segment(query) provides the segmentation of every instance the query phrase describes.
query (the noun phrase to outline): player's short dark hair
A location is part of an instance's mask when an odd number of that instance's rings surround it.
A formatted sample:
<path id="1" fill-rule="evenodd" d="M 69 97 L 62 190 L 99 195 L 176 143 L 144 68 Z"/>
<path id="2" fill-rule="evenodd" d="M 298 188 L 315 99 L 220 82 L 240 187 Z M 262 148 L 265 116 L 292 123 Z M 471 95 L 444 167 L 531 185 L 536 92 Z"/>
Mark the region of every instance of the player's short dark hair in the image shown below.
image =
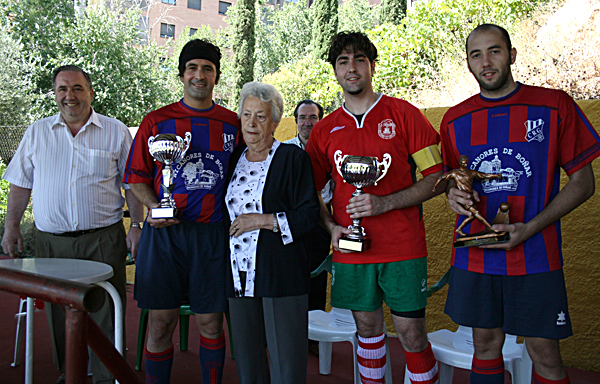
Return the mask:
<path id="1" fill-rule="evenodd" d="M 333 67 L 335 71 L 336 67 L 336 61 L 345 49 L 350 52 L 361 52 L 368 58 L 371 63 L 376 61 L 378 55 L 376 47 L 374 45 L 366 35 L 360 32 L 340 32 L 332 38 L 328 54 L 327 60 Z"/>
<path id="2" fill-rule="evenodd" d="M 482 24 L 477 26 L 474 30 L 470 32 L 465 42 L 465 50 L 468 56 L 468 41 L 471 36 L 476 33 L 481 32 L 489 31 L 494 29 L 500 32 L 502 38 L 505 42 L 509 51 L 512 49 L 511 39 L 507 30 L 500 26 L 493 24 Z"/>
<path id="3" fill-rule="evenodd" d="M 205 40 L 198 39 L 194 39 L 185 44 L 179 56 L 179 63 L 178 67 L 179 73 L 179 77 L 183 76 L 188 61 L 196 59 L 204 59 L 210 61 L 215 65 L 217 74 L 216 80 L 218 81 L 220 72 L 220 60 L 222 56 L 219 47 Z"/>
<path id="4" fill-rule="evenodd" d="M 320 121 L 322 119 L 324 114 L 324 110 L 322 106 L 318 103 L 314 101 L 309 99 L 306 99 L 301 101 L 296 105 L 294 112 L 294 117 L 296 122 L 297 122 L 298 114 L 298 110 L 301 106 L 305 104 L 314 105 L 318 108 L 318 116 Z"/>

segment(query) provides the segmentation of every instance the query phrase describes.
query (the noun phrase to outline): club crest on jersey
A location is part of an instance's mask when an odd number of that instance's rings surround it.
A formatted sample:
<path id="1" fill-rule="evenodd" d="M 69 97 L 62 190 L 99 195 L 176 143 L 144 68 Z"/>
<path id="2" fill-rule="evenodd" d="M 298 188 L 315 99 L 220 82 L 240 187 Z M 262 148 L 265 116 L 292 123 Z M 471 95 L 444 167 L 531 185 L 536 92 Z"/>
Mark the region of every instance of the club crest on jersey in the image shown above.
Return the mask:
<path id="1" fill-rule="evenodd" d="M 494 159 L 490 161 L 482 161 L 478 170 L 484 173 L 502 173 L 502 179 L 486 179 L 482 181 L 482 187 L 485 193 L 490 193 L 500 191 L 516 191 L 518 187 L 518 181 L 523 172 L 521 171 L 516 171 L 512 168 L 501 168 L 501 161 L 496 154 Z"/>
<path id="2" fill-rule="evenodd" d="M 235 135 L 231 134 L 223 133 L 222 136 L 224 145 L 223 146 L 223 150 L 227 152 L 233 152 L 234 148 L 235 139 Z"/>
<path id="3" fill-rule="evenodd" d="M 216 185 L 218 181 L 224 179 L 224 168 L 222 162 L 211 153 L 192 153 L 183 158 L 174 169 L 173 176 L 175 180 L 181 172 L 181 178 L 183 178 L 185 187 L 188 191 L 192 190 L 203 189 L 210 190 Z"/>
<path id="4" fill-rule="evenodd" d="M 544 140 L 543 130 L 544 122 L 541 118 L 536 120 L 528 120 L 524 123 L 527 129 L 526 138 L 527 142 L 530 142 L 534 140 L 541 142 Z"/>
<path id="5" fill-rule="evenodd" d="M 391 139 L 396 136 L 396 132 L 395 130 L 396 126 L 394 122 L 390 119 L 386 119 L 379 123 L 378 128 L 378 133 L 381 138 L 386 139 Z"/>

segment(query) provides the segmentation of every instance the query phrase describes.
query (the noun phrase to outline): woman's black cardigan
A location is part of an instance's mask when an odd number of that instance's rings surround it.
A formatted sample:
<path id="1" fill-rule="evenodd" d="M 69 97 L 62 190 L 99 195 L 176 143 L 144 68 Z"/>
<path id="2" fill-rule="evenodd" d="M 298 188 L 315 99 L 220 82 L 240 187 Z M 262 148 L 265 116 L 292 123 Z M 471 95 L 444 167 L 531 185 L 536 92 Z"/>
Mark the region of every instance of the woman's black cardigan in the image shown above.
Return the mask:
<path id="1" fill-rule="evenodd" d="M 313 227 L 318 224 L 320 209 L 309 156 L 305 151 L 292 144 L 280 144 L 270 164 L 262 196 L 263 213 L 285 212 L 293 238 L 293 243 L 284 246 L 281 232 L 275 233 L 270 230 L 260 229 L 256 254 L 255 297 L 278 297 L 308 294 L 310 274 L 310 260 L 305 243 L 310 240 L 307 236 Z M 228 186 L 236 165 L 245 147 L 241 146 L 235 149 L 230 159 L 227 180 Z M 233 297 L 234 293 L 230 259 L 227 251 L 227 296 Z M 230 226 L 229 213 L 225 212 L 226 229 Z M 229 243 L 226 250 L 229 251 Z"/>

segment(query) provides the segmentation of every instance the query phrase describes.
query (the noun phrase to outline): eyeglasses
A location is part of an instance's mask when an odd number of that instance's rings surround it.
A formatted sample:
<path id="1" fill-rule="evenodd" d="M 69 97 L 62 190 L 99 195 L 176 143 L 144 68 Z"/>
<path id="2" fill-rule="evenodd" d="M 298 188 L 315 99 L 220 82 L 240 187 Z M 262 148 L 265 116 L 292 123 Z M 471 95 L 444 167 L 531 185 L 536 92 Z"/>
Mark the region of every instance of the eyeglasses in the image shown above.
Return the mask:
<path id="1" fill-rule="evenodd" d="M 307 116 L 300 115 L 302 116 L 298 116 L 297 120 L 299 123 L 303 123 L 309 120 L 314 123 L 318 122 L 319 121 L 319 117 L 315 115 Z"/>

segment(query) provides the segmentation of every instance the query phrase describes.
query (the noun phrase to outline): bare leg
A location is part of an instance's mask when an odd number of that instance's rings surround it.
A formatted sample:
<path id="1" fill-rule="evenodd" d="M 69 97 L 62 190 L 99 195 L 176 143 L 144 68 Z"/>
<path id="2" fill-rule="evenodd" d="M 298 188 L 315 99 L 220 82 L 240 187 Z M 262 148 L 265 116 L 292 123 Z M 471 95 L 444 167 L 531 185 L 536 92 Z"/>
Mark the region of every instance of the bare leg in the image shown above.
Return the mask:
<path id="1" fill-rule="evenodd" d="M 149 352 L 163 352 L 172 346 L 172 339 L 173 333 L 178 321 L 179 308 L 175 309 L 167 310 L 149 310 L 149 329 L 146 347 Z"/>
<path id="2" fill-rule="evenodd" d="M 409 352 L 420 352 L 427 348 L 428 342 L 425 318 L 405 318 L 393 315 L 392 318 L 396 331 L 404 349 Z"/>
<path id="3" fill-rule="evenodd" d="M 559 341 L 550 339 L 528 337 L 526 340 L 527 349 L 532 360 L 535 372 L 542 377 L 553 380 L 559 380 L 566 377 L 567 373 L 561 357 L 560 350 Z"/>

